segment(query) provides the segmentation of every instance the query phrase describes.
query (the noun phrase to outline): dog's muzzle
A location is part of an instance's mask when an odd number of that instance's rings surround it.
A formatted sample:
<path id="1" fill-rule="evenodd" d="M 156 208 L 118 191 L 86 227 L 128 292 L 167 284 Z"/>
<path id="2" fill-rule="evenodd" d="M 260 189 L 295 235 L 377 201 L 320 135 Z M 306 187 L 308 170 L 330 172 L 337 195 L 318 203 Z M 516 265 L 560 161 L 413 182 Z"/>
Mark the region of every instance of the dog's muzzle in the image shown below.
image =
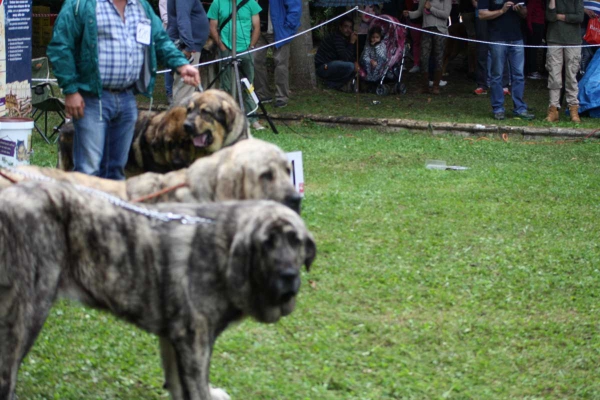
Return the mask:
<path id="1" fill-rule="evenodd" d="M 301 195 L 297 193 L 292 193 L 294 194 L 287 195 L 284 200 L 283 203 L 285 205 L 296 212 L 300 215 L 301 213 L 301 203 L 302 199 Z"/>
<path id="2" fill-rule="evenodd" d="M 299 291 L 301 281 L 299 271 L 289 268 L 280 272 L 275 279 L 274 286 L 274 298 L 277 304 L 284 304 L 291 300 Z"/>
<path id="3" fill-rule="evenodd" d="M 187 134 L 191 136 L 195 147 L 202 148 L 208 147 L 213 143 L 214 139 L 211 131 L 208 129 L 201 133 L 197 132 L 193 123 L 186 121 L 184 124 L 184 129 Z"/>

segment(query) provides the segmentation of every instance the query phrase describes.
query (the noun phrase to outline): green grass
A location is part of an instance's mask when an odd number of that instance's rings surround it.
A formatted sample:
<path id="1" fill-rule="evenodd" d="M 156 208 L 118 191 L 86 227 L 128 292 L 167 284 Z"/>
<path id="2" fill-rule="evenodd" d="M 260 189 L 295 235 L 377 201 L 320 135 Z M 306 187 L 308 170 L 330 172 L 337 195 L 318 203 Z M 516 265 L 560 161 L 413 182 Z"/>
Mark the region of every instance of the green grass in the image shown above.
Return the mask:
<path id="1" fill-rule="evenodd" d="M 282 125 L 280 136 L 267 133 L 256 135 L 279 145 L 286 151 L 303 150 L 306 187 L 303 215 L 318 244 L 318 256 L 310 273 L 305 273 L 296 311 L 276 325 L 261 325 L 248 320 L 226 331 L 217 342 L 212 361 L 211 381 L 229 392 L 233 399 L 339 399 L 600 399 L 600 341 L 598 315 L 600 284 L 599 166 L 600 146 L 594 141 L 560 144 L 548 141 L 532 145 L 521 141 L 470 141 L 454 137 L 320 128 L 309 123 L 289 129 Z M 20 371 L 18 393 L 22 399 L 165 399 L 156 339 L 107 315 L 67 302 L 58 303 Z M 440 159 L 471 168 L 466 171 L 432 171 L 424 168 L 426 159 Z M 54 149 L 36 140 L 34 163 L 54 166 Z"/>

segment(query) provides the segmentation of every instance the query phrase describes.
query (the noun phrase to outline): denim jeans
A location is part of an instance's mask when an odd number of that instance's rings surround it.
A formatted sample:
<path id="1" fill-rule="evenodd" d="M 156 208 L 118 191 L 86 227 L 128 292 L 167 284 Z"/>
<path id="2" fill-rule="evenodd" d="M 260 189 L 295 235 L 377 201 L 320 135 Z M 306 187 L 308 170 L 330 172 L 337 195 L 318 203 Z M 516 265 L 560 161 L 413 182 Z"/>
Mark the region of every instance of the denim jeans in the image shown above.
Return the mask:
<path id="1" fill-rule="evenodd" d="M 124 168 L 127 162 L 133 136 L 138 113 L 136 101 L 132 89 L 117 93 L 103 90 L 101 98 L 88 94 L 82 94 L 85 104 L 84 117 L 74 120 L 75 133 L 74 137 L 73 150 L 74 171 L 109 179 L 120 180 L 125 180 Z"/>
<path id="2" fill-rule="evenodd" d="M 491 104 L 494 113 L 505 112 L 502 76 L 507 59 L 509 63 L 510 75 L 512 85 L 513 113 L 517 114 L 521 114 L 527 111 L 527 106 L 523 99 L 525 82 L 524 77 L 524 49 L 522 40 L 515 41 L 495 42 L 499 44 L 490 45 L 490 50 L 492 57 L 492 64 L 490 88 L 491 94 Z M 518 46 L 506 46 L 500 44 L 507 44 L 520 45 Z"/>
<path id="3" fill-rule="evenodd" d="M 355 76 L 355 67 L 353 62 L 341 61 L 332 61 L 315 69 L 317 76 L 325 81 L 326 86 L 333 89 L 339 89 L 343 86 Z M 324 69 L 326 65 L 328 69 Z"/>

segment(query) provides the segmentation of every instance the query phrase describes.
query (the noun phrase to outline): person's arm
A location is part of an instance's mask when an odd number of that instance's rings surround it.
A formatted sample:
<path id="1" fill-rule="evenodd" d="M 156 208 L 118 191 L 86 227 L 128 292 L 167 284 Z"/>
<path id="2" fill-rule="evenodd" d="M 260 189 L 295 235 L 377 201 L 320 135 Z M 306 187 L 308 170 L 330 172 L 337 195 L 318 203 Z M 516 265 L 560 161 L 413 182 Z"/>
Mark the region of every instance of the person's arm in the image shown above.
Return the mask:
<path id="1" fill-rule="evenodd" d="M 283 24 L 290 32 L 293 31 L 295 32 L 299 28 L 302 10 L 302 5 L 301 0 L 284 0 L 284 7 L 286 11 L 285 19 Z"/>
<path id="2" fill-rule="evenodd" d="M 218 47 L 221 51 L 225 51 L 228 49 L 227 48 L 223 43 L 221 39 L 220 35 L 218 31 L 218 21 L 214 19 L 209 19 L 209 30 L 211 38 L 213 39 Z"/>
<path id="3" fill-rule="evenodd" d="M 75 59 L 76 43 L 81 43 L 82 27 L 78 22 L 79 18 L 76 18 L 72 2 L 67 1 L 63 6 L 55 22 L 52 38 L 47 48 L 47 55 L 52 65 L 53 71 L 60 87 L 65 95 L 65 108 L 66 114 L 75 119 L 83 117 L 85 105 L 83 98 L 78 91 L 79 87 L 77 80 L 78 75 L 76 67 L 77 64 Z"/>
<path id="4" fill-rule="evenodd" d="M 425 5 L 426 0 L 420 0 L 419 3 L 417 10 L 413 11 L 404 10 L 402 14 L 406 17 L 408 17 L 411 19 L 416 19 L 422 16 L 423 14 L 423 9 Z"/>
<path id="5" fill-rule="evenodd" d="M 429 10 L 434 16 L 440 19 L 447 20 L 450 15 L 451 10 L 452 6 L 452 1 L 450 0 L 444 0 L 442 3 L 442 8 L 438 8 L 436 7 L 432 4 Z"/>
<path id="6" fill-rule="evenodd" d="M 260 28 L 260 19 L 259 14 L 256 14 L 252 16 L 252 30 L 250 48 L 254 48 L 259 39 L 261 33 Z"/>
<path id="7" fill-rule="evenodd" d="M 573 24 L 581 24 L 583 21 L 584 17 L 584 13 L 583 0 L 575 0 L 576 2 L 576 9 L 575 13 L 572 13 L 564 14 L 564 19 L 562 20 L 565 22 Z M 563 14 L 559 14 L 559 15 L 563 15 Z"/>
<path id="8" fill-rule="evenodd" d="M 192 31 L 191 16 L 193 5 L 195 0 L 170 0 L 175 2 L 177 20 L 176 22 L 180 40 L 185 45 L 184 52 L 185 56 L 189 58 L 194 47 L 194 43 Z"/>
<path id="9" fill-rule="evenodd" d="M 479 18 L 482 20 L 490 20 L 495 19 L 506 13 L 506 12 L 514 6 L 514 3 L 511 1 L 509 1 L 505 3 L 501 9 L 497 10 L 490 11 L 489 9 L 480 9 L 479 12 Z"/>
<path id="10" fill-rule="evenodd" d="M 556 0 L 549 0 L 548 3 L 546 11 L 546 21 L 549 22 L 555 22 L 559 19 L 557 18 L 556 5 Z"/>
<path id="11" fill-rule="evenodd" d="M 160 17 L 163 24 L 163 28 L 167 29 L 168 19 L 167 0 L 159 0 L 159 7 Z"/>

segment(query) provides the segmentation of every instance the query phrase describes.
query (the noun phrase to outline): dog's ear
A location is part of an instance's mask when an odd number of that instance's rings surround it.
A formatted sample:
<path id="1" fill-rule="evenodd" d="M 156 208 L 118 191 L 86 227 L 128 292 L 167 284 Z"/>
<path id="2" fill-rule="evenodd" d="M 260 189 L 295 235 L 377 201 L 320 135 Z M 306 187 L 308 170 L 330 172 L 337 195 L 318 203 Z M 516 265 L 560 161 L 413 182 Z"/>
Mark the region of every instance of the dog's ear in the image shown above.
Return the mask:
<path id="1" fill-rule="evenodd" d="M 217 185 L 215 193 L 215 201 L 234 200 L 243 200 L 247 198 L 244 185 L 245 179 L 245 171 L 244 166 L 231 160 L 227 160 L 219 166 L 217 174 Z"/>
<path id="2" fill-rule="evenodd" d="M 247 299 L 252 290 L 250 273 L 251 265 L 254 259 L 252 241 L 252 234 L 243 229 L 237 232 L 234 237 L 232 244 L 230 248 L 226 274 L 226 278 L 231 300 L 237 307 L 243 309 L 247 303 Z"/>
<path id="3" fill-rule="evenodd" d="M 314 240 L 311 234 L 309 233 L 308 232 L 304 242 L 305 256 L 305 262 L 306 270 L 309 271 L 312 264 L 316 256 L 316 245 Z"/>

